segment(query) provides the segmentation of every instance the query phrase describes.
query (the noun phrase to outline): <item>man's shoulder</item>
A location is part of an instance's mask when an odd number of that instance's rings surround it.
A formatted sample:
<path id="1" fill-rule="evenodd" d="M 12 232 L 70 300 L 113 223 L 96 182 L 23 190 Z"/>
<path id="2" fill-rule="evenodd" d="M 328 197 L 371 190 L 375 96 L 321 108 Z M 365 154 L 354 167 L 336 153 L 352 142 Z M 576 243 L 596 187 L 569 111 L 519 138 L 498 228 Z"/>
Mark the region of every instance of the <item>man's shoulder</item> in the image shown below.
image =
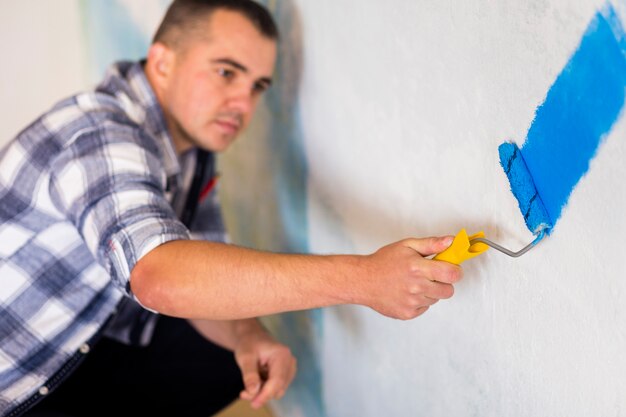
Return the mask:
<path id="1" fill-rule="evenodd" d="M 28 159 L 38 162 L 39 166 L 53 166 L 83 155 L 92 154 L 110 155 L 113 149 L 126 149 L 126 152 L 145 152 L 159 159 L 163 156 L 157 140 L 131 111 L 130 115 L 124 103 L 117 98 L 105 93 L 95 91 L 80 93 L 60 101 L 26 128 L 0 152 L 0 164 L 8 162 L 1 156 L 17 154 L 29 155 Z"/>
<path id="2" fill-rule="evenodd" d="M 164 126 L 158 106 L 152 105 L 152 95 L 147 98 L 137 93 L 143 71 L 139 65 L 132 66 L 133 72 L 110 71 L 104 81 L 92 90 L 83 91 L 60 100 L 23 130 L 3 149 L 5 153 L 12 147 L 26 154 L 40 154 L 48 161 L 61 154 L 71 157 L 75 155 L 92 152 L 110 145 L 123 143 L 136 147 L 155 155 L 162 155 L 160 134 L 164 129 L 159 126 Z"/>
<path id="3" fill-rule="evenodd" d="M 73 131 L 81 131 L 86 129 L 103 131 L 110 130 L 144 130 L 145 112 L 142 107 L 123 94 L 113 95 L 109 93 L 95 90 L 79 93 L 59 102 L 38 119 L 50 133 L 60 133 L 64 137 L 71 137 Z"/>
<path id="4" fill-rule="evenodd" d="M 84 91 L 61 100 L 40 118 L 54 131 L 60 128 L 84 128 L 80 125 L 104 128 L 108 126 L 122 126 L 140 129 L 145 124 L 147 110 L 146 101 L 151 103 L 152 95 L 149 100 L 138 96 L 136 84 L 142 85 L 145 77 L 139 63 L 126 62 L 122 61 L 114 64 L 110 67 L 104 79 L 92 90 Z"/>
<path id="5" fill-rule="evenodd" d="M 132 118 L 126 114 L 123 107 L 117 98 L 105 93 L 94 91 L 89 91 L 76 94 L 60 101 L 41 116 L 40 120 L 50 132 L 55 132 L 65 128 L 79 128 L 83 125 L 87 125 L 98 126 L 108 121 L 124 124 L 134 124 Z"/>

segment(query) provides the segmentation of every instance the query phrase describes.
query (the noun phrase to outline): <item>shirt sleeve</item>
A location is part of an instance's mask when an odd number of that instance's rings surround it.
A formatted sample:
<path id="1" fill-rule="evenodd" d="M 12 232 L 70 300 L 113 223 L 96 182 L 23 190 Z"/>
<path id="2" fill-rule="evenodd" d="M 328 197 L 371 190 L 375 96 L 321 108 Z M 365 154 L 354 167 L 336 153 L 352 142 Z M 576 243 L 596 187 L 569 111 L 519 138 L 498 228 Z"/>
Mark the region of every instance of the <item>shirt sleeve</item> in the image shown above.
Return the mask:
<path id="1" fill-rule="evenodd" d="M 130 274 L 137 261 L 157 246 L 169 241 L 190 238 L 188 229 L 179 221 L 165 196 L 165 191 L 167 180 L 159 150 L 154 140 L 138 127 L 125 125 L 109 124 L 82 133 L 62 151 L 51 167 L 50 195 L 55 204 L 76 227 L 94 257 L 109 273 L 114 283 L 131 297 Z"/>

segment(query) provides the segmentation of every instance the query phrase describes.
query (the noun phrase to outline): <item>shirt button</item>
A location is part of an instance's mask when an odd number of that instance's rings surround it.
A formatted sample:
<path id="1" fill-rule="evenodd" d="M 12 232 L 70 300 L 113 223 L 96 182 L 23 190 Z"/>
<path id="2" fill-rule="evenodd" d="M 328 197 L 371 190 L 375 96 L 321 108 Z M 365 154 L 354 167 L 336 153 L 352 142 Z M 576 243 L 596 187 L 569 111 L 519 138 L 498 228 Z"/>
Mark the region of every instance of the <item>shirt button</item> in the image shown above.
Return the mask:
<path id="1" fill-rule="evenodd" d="M 44 396 L 48 394 L 49 392 L 49 391 L 48 387 L 44 386 L 41 386 L 38 391 L 40 395 Z"/>
<path id="2" fill-rule="evenodd" d="M 89 345 L 85 343 L 80 346 L 79 350 L 82 354 L 86 354 L 90 351 L 90 347 Z"/>

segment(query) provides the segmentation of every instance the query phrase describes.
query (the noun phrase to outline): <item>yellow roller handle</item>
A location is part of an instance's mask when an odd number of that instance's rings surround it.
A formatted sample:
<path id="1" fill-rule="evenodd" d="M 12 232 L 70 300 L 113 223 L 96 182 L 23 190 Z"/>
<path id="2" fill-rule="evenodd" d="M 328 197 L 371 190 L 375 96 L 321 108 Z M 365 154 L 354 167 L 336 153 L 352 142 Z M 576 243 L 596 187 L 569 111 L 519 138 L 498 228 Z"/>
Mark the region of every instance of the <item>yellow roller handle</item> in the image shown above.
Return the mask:
<path id="1" fill-rule="evenodd" d="M 465 261 L 481 254 L 489 248 L 486 244 L 479 242 L 473 244 L 469 244 L 472 239 L 484 237 L 484 232 L 480 232 L 468 237 L 466 230 L 462 229 L 455 237 L 452 244 L 444 251 L 436 255 L 433 259 L 444 261 L 458 265 Z"/>

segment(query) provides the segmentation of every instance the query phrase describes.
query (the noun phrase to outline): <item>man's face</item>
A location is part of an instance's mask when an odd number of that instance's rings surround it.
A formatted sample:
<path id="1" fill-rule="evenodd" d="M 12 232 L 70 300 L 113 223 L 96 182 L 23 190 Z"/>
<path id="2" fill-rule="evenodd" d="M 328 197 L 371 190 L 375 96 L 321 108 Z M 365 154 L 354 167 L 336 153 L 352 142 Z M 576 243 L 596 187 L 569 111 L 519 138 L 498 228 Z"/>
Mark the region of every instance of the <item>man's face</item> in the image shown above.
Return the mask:
<path id="1" fill-rule="evenodd" d="M 248 124 L 254 112 L 261 94 L 269 87 L 276 57 L 276 42 L 265 37 L 244 17 L 238 13 L 224 10 L 216 10 L 206 22 L 208 36 L 189 36 L 182 51 L 173 51 L 169 74 L 162 85 L 160 100 L 178 154 L 194 146 L 217 152 L 225 150 Z"/>

